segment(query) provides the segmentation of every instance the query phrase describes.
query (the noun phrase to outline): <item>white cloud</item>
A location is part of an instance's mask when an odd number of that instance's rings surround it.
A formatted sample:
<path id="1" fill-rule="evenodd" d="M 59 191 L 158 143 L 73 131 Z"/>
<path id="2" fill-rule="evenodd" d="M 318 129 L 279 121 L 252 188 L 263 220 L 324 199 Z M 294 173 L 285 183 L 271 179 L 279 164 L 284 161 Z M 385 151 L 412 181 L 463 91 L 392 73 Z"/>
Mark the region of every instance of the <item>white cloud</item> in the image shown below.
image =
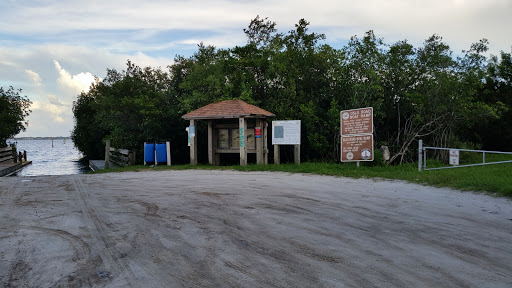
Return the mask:
<path id="1" fill-rule="evenodd" d="M 94 77 L 90 72 L 83 73 L 83 72 L 72 76 L 69 72 L 62 68 L 60 64 L 54 59 L 54 64 L 59 74 L 57 81 L 62 87 L 70 89 L 77 94 L 81 93 L 83 91 L 88 92 L 90 86 L 94 81 Z"/>
<path id="2" fill-rule="evenodd" d="M 38 73 L 35 72 L 31 70 L 25 70 L 25 71 L 29 78 L 34 84 L 34 85 L 39 86 L 41 85 L 41 79 Z"/>
<path id="3" fill-rule="evenodd" d="M 66 106 L 66 104 L 62 102 L 61 101 L 56 95 L 48 95 L 48 102 L 53 105 L 58 106 Z"/>
<path id="4" fill-rule="evenodd" d="M 48 95 L 49 102 L 34 101 L 31 107 L 32 113 L 33 113 L 32 118 L 35 116 L 39 119 L 48 119 L 43 121 L 36 121 L 37 125 L 45 125 L 60 124 L 65 122 L 65 118 L 69 118 L 70 105 L 66 105 L 55 100 L 57 99 L 55 95 Z M 35 121 L 30 120 L 29 116 L 29 122 L 33 125 Z"/>

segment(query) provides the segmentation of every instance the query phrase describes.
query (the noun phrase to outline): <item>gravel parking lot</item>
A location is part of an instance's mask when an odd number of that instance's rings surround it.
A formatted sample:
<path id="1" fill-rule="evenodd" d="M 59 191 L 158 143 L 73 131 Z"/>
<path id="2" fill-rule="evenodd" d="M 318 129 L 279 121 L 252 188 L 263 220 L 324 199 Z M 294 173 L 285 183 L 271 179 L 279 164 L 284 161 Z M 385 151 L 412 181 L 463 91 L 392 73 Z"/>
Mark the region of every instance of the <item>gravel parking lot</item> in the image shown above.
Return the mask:
<path id="1" fill-rule="evenodd" d="M 512 287 L 512 201 L 505 199 L 447 189 L 439 189 L 401 182 L 281 173 L 190 170 L 185 171 L 135 172 L 82 175 L 0 178 L 0 286 L 5 287 Z"/>

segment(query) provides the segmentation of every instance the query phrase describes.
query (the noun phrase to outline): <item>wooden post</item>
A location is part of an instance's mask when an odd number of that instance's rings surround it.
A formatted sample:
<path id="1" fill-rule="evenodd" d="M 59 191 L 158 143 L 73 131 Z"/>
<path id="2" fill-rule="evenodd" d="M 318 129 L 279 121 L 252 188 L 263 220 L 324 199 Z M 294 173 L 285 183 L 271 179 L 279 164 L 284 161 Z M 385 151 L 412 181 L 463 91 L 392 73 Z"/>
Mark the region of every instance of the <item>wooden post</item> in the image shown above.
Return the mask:
<path id="1" fill-rule="evenodd" d="M 136 151 L 134 150 L 130 150 L 128 154 L 128 165 L 135 165 L 136 159 Z"/>
<path id="2" fill-rule="evenodd" d="M 213 158 L 213 165 L 218 166 L 216 165 L 220 165 L 220 155 L 221 154 L 217 153 L 218 143 L 218 131 L 215 130 L 215 121 L 213 121 L 213 125 L 212 129 L 213 135 L 212 139 L 213 143 L 212 142 Z"/>
<path id="3" fill-rule="evenodd" d="M 263 139 L 264 159 L 264 163 L 265 165 L 268 164 L 268 153 L 269 155 L 268 146 L 268 136 L 267 138 L 268 125 L 267 121 L 263 120 L 262 119 Z"/>
<path id="4" fill-rule="evenodd" d="M 296 144 L 298 145 L 294 145 L 294 163 L 298 165 L 300 164 L 300 144 Z"/>
<path id="5" fill-rule="evenodd" d="M 210 120 L 208 122 L 208 156 L 209 164 L 211 165 L 215 165 L 214 152 L 213 133 L 214 135 L 213 122 L 214 121 Z"/>
<path id="6" fill-rule="evenodd" d="M 264 152 L 263 141 L 263 137 L 262 133 L 261 133 L 264 128 L 263 127 L 263 120 L 261 119 L 256 119 L 256 123 L 255 134 L 256 137 L 256 128 L 260 128 L 260 137 L 256 138 L 256 163 L 259 164 L 264 164 L 264 155 L 263 150 Z"/>
<path id="7" fill-rule="evenodd" d="M 195 126 L 195 120 L 191 119 L 189 128 L 190 127 L 194 126 L 194 135 L 191 135 L 190 146 L 190 165 L 197 165 L 197 138 L 195 134 L 197 133 L 197 129 Z M 190 130 L 189 133 L 191 132 Z"/>
<path id="8" fill-rule="evenodd" d="M 105 169 L 107 169 L 109 168 L 110 156 L 110 140 L 106 140 L 105 149 Z"/>
<path id="9" fill-rule="evenodd" d="M 170 143 L 168 140 L 166 143 L 167 162 L 167 166 L 171 166 L 171 156 L 170 147 Z"/>
<path id="10" fill-rule="evenodd" d="M 419 142 L 418 153 L 418 172 L 422 172 L 423 164 L 422 165 L 423 155 L 423 142 L 420 138 Z"/>
<path id="11" fill-rule="evenodd" d="M 218 145 L 218 129 L 216 132 L 215 127 L 215 123 L 214 121 L 213 130 L 213 156 L 214 164 L 215 166 L 220 165 L 220 155 L 221 154 L 217 153 Z"/>
<path id="12" fill-rule="evenodd" d="M 278 144 L 274 144 L 274 164 L 279 165 L 280 163 L 280 148 Z"/>
<path id="13" fill-rule="evenodd" d="M 247 121 L 242 116 L 240 119 L 239 117 L 239 122 L 240 152 L 240 165 L 244 167 L 247 163 L 247 147 L 246 149 L 247 143 Z"/>
<path id="14" fill-rule="evenodd" d="M 25 149 L 23 153 L 23 158 L 26 163 L 27 160 L 27 153 Z"/>
<path id="15" fill-rule="evenodd" d="M 154 146 L 155 144 L 154 148 L 155 146 L 154 153 L 154 160 L 155 158 L 154 164 L 155 168 L 158 164 L 157 156 L 157 151 L 156 147 L 157 143 L 155 141 Z"/>
<path id="16" fill-rule="evenodd" d="M 11 149 L 11 153 L 14 163 L 17 163 L 18 161 L 17 152 L 15 148 L 13 146 Z"/>
<path id="17" fill-rule="evenodd" d="M 143 161 L 145 167 L 146 165 L 146 143 L 148 142 L 144 142 L 143 151 Z"/>

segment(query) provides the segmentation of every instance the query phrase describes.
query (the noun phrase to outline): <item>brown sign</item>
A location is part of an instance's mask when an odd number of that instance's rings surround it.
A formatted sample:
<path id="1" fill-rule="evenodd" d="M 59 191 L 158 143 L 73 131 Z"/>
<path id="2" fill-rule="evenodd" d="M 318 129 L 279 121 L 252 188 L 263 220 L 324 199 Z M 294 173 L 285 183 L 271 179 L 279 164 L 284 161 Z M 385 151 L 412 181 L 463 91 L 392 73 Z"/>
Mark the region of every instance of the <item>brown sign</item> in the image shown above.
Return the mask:
<path id="1" fill-rule="evenodd" d="M 340 115 L 341 121 L 341 135 L 369 134 L 373 133 L 373 107 L 364 108 L 349 110 L 345 110 L 341 111 Z"/>
<path id="2" fill-rule="evenodd" d="M 341 136 L 341 162 L 360 161 L 373 161 L 374 157 L 373 148 L 373 135 L 368 135 L 343 136 Z"/>

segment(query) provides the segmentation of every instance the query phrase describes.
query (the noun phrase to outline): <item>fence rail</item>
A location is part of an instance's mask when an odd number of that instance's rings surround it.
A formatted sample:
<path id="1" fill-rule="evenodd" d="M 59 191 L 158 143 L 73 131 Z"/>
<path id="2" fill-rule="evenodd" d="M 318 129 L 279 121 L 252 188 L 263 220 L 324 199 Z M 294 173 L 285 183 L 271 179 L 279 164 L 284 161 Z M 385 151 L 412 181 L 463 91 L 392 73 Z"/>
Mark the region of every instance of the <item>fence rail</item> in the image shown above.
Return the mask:
<path id="1" fill-rule="evenodd" d="M 13 152 L 12 147 L 3 147 L 5 148 L 0 148 L 0 162 L 4 162 L 7 161 L 11 162 L 15 162 L 15 157 L 13 156 Z"/>
<path id="2" fill-rule="evenodd" d="M 449 148 L 435 147 L 423 146 L 423 141 L 419 139 L 419 147 L 418 152 L 419 150 L 418 163 L 418 171 L 427 170 L 435 170 L 456 168 L 478 166 L 487 165 L 508 163 L 512 163 L 512 160 L 497 161 L 491 162 L 486 162 L 486 154 L 499 154 L 512 155 L 512 152 L 495 151 L 483 150 L 465 149 Z M 482 153 L 482 163 L 478 163 L 459 165 L 440 167 L 427 168 L 427 150 L 433 150 L 443 150 L 445 151 L 456 150 L 464 152 L 469 152 Z"/>

